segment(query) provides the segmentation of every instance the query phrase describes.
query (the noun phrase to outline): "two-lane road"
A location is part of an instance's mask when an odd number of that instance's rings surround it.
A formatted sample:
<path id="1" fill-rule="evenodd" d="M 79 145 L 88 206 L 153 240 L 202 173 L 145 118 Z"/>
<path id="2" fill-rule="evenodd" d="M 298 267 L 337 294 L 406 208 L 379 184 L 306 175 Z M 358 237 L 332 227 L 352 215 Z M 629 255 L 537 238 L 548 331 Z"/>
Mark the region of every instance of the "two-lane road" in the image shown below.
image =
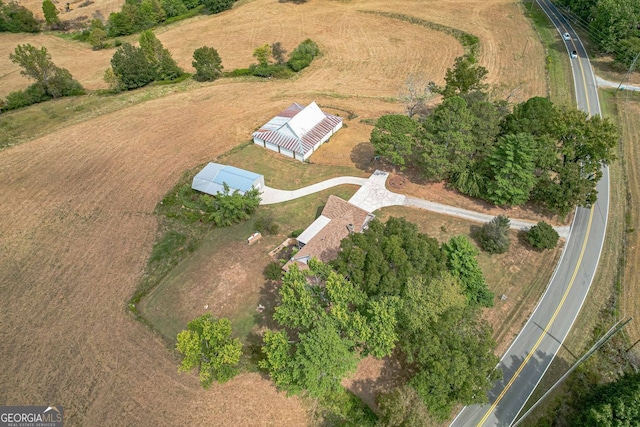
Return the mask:
<path id="1" fill-rule="evenodd" d="M 489 394 L 489 404 L 464 407 L 451 426 L 508 426 L 512 424 L 548 368 L 571 328 L 587 295 L 596 270 L 605 236 L 609 201 L 609 178 L 608 169 L 604 168 L 602 178 L 597 185 L 598 199 L 592 209 L 578 208 L 575 215 L 570 236 L 555 272 L 542 298 L 522 330 L 502 358 L 498 366 L 504 373 L 504 379 L 496 382 Z M 569 32 L 570 40 L 565 40 L 568 55 L 573 51 L 577 51 L 577 58 L 570 58 L 571 62 L 578 108 L 592 115 L 600 115 L 600 109 L 596 83 L 585 48 L 567 21 L 548 0 L 536 0 L 562 35 Z"/>

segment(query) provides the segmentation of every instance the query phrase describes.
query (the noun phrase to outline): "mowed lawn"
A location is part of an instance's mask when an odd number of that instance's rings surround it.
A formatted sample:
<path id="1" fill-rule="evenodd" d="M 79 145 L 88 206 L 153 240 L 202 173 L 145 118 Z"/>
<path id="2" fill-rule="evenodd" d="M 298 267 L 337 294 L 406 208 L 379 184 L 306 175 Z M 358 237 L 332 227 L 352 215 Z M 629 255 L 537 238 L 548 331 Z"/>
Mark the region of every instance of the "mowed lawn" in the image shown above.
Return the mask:
<path id="1" fill-rule="evenodd" d="M 479 63 L 489 69 L 490 79 L 504 95 L 514 91 L 514 101 L 545 94 L 544 53 L 518 4 L 507 0 L 420 2 L 416 0 L 286 3 L 260 0 L 237 3 L 231 11 L 181 22 L 157 31 L 158 37 L 188 72 L 194 49 L 207 44 L 219 50 L 226 71 L 253 63 L 252 51 L 262 44 L 281 41 L 289 51 L 308 36 L 319 44 L 324 54 L 296 78 L 288 81 L 223 79 L 212 83 L 142 89 L 106 108 L 89 96 L 56 108 L 39 105 L 37 136 L 19 128 L 31 125 L 30 119 L 8 120 L 25 113 L 18 111 L 0 117 L 0 126 L 10 121 L 18 144 L 0 151 L 0 175 L 5 203 L 0 204 L 0 300 L 1 348 L 0 401 L 15 404 L 54 402 L 63 404 L 69 425 L 245 425 L 249 424 L 297 426 L 308 423 L 307 412 L 298 399 L 279 393 L 268 380 L 257 374 L 243 374 L 228 383 L 202 391 L 195 375 L 177 373 L 177 360 L 156 337 L 126 314 L 125 305 L 141 279 L 158 230 L 153 208 L 185 171 L 212 160 L 249 139 L 252 132 L 292 102 L 308 103 L 312 100 L 368 118 L 404 111 L 396 99 L 408 75 L 418 74 L 442 84 L 445 71 L 464 50 L 452 37 L 422 27 L 357 11 L 361 9 L 397 12 L 461 29 L 480 37 Z M 114 49 L 94 52 L 87 45 L 44 34 L 29 36 L 0 34 L 0 97 L 31 84 L 7 58 L 19 42 L 48 47 L 57 66 L 65 67 L 89 89 L 106 87 L 101 80 Z M 332 151 L 320 161 L 311 157 L 311 163 L 330 163 L 333 155 L 338 165 L 354 168 L 350 150 Z M 365 140 L 366 128 L 362 127 L 351 143 L 354 148 Z M 195 315 L 209 302 L 193 300 Z M 515 57 L 526 47 L 527 56 Z"/>

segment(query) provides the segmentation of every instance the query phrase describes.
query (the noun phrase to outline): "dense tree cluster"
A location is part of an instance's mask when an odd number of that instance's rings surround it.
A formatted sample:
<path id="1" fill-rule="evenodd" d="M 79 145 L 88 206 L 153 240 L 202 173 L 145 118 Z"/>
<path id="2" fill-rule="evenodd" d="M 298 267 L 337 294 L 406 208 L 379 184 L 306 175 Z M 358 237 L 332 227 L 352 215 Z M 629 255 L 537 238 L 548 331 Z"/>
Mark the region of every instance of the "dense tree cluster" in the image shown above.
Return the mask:
<path id="1" fill-rule="evenodd" d="M 0 32 L 7 32 L 18 33 L 22 32 L 33 33 L 40 31 L 40 25 L 31 11 L 14 1 L 11 1 L 5 4 L 4 2 L 0 0 Z"/>
<path id="2" fill-rule="evenodd" d="M 111 60 L 112 67 L 105 75 L 105 79 L 111 86 L 114 91 L 135 89 L 144 86 L 153 81 L 173 80 L 185 73 L 178 66 L 168 50 L 164 48 L 162 44 L 151 30 L 146 30 L 139 36 L 140 47 L 125 43 L 117 49 Z"/>
<path id="3" fill-rule="evenodd" d="M 236 0 L 127 0 L 122 7 L 120 12 L 111 13 L 108 18 L 108 35 L 112 37 L 127 35 L 146 30 L 173 17 L 183 15 L 201 6 L 207 13 L 214 14 L 230 9 Z"/>
<path id="4" fill-rule="evenodd" d="M 247 70 L 247 74 L 262 77 L 267 77 L 286 78 L 310 65 L 314 58 L 320 54 L 320 50 L 317 44 L 310 39 L 306 39 L 297 46 L 291 53 L 287 62 L 285 58 L 286 51 L 279 41 L 270 45 L 266 44 L 255 49 L 253 55 L 256 59 L 258 63 L 250 66 Z"/>
<path id="5" fill-rule="evenodd" d="M 617 63 L 626 69 L 630 66 L 633 60 L 640 52 L 640 3 L 636 0 L 559 0 L 559 4 L 569 8 L 576 16 L 576 24 L 588 31 L 591 38 L 603 52 L 613 54 Z"/>
<path id="6" fill-rule="evenodd" d="M 465 194 L 487 200 L 501 206 L 516 206 L 533 200 L 556 214 L 565 215 L 576 205 L 589 206 L 596 200 L 596 183 L 601 176 L 601 167 L 613 158 L 612 150 L 618 139 L 616 127 L 612 122 L 599 116 L 590 117 L 581 111 L 556 107 L 546 98 L 535 97 L 517 105 L 510 113 L 505 101 L 490 102 L 482 82 L 487 71 L 476 65 L 470 58 L 457 59 L 453 69 L 447 71 L 446 86 L 442 88 L 432 85 L 433 89 L 443 95 L 443 102 L 422 120 L 410 122 L 408 117 L 396 116 L 384 116 L 379 119 L 371 135 L 371 141 L 377 153 L 396 165 L 412 164 L 420 168 L 427 178 L 434 181 L 447 180 L 451 186 Z"/>
<path id="7" fill-rule="evenodd" d="M 234 377 L 238 371 L 236 367 L 242 354 L 242 345 L 237 338 L 231 338 L 231 323 L 227 318 L 216 319 L 210 314 L 205 314 L 189 322 L 187 328 L 177 335 L 176 350 L 184 356 L 179 369 L 183 372 L 187 372 L 193 369 L 198 369 L 201 385 L 206 389 L 215 381 L 222 383 Z"/>
<path id="8" fill-rule="evenodd" d="M 580 412 L 572 421 L 572 426 L 623 427 L 640 425 L 640 373 L 631 373 L 623 376 L 611 383 L 597 387 L 591 392 L 579 406 Z"/>
<path id="9" fill-rule="evenodd" d="M 36 81 L 30 87 L 23 91 L 11 92 L 0 106 L 0 110 L 5 111 L 19 108 L 59 97 L 80 95 L 85 92 L 80 83 L 73 79 L 68 70 L 56 66 L 53 62 L 50 55 L 45 47 L 37 48 L 29 44 L 16 46 L 14 53 L 9 55 L 10 60 L 20 66 L 22 75 Z"/>
<path id="10" fill-rule="evenodd" d="M 307 277 L 295 267 L 285 274 L 274 316 L 281 329 L 267 332 L 264 337 L 262 368 L 267 369 L 276 385 L 291 392 L 306 390 L 313 396 L 321 397 L 336 391 L 343 377 L 353 370 L 360 356 L 369 354 L 379 358 L 394 354 L 406 367 L 406 382 L 398 389 L 379 398 L 382 412 L 382 425 L 391 425 L 399 419 L 410 424 L 424 422 L 426 412 L 436 419 L 445 419 L 455 404 L 483 403 L 492 381 L 500 375 L 494 369 L 498 359 L 492 354 L 495 347 L 488 324 L 481 320 L 479 307 L 491 305 L 493 299 L 475 259 L 478 252 L 465 237 L 455 237 L 441 248 L 434 239 L 418 232 L 417 227 L 403 219 L 390 218 L 385 225 L 374 219 L 365 232 L 353 234 L 342 241 L 340 257 L 329 265 L 312 260 Z"/>
<path id="11" fill-rule="evenodd" d="M 358 358 L 363 354 L 371 354 L 377 357 L 383 357 L 390 354 L 396 344 L 396 311 L 398 300 L 394 297 L 382 297 L 367 300 L 366 294 L 349 281 L 318 262 L 310 262 L 313 277 L 312 284 L 303 273 L 295 267 L 285 274 L 279 293 L 280 303 L 275 310 L 274 319 L 282 329 L 278 331 L 267 331 L 264 336 L 264 347 L 265 359 L 259 363 L 262 368 L 268 370 L 275 385 L 292 393 L 307 390 L 313 397 L 324 397 L 338 390 L 342 379 L 355 369 Z"/>

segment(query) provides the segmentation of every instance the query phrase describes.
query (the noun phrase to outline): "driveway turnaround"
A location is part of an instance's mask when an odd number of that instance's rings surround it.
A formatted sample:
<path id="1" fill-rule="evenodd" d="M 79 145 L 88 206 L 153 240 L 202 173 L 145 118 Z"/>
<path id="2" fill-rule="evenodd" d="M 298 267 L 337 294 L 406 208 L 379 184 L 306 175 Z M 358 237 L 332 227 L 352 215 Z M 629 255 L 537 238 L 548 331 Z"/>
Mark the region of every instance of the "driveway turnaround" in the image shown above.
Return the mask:
<path id="1" fill-rule="evenodd" d="M 349 202 L 369 212 L 373 212 L 381 208 L 391 206 L 405 206 L 418 208 L 442 214 L 453 216 L 480 223 L 489 222 L 494 216 L 428 201 L 395 193 L 387 190 L 385 184 L 389 174 L 383 171 L 376 170 L 369 178 L 345 177 L 334 178 L 296 190 L 288 191 L 265 187 L 261 195 L 263 205 L 279 203 L 295 199 L 339 185 L 348 184 L 360 185 L 361 187 L 352 197 Z M 511 219 L 511 229 L 527 230 L 537 223 L 522 220 Z M 560 236 L 566 239 L 570 233 L 570 226 L 554 227 Z"/>

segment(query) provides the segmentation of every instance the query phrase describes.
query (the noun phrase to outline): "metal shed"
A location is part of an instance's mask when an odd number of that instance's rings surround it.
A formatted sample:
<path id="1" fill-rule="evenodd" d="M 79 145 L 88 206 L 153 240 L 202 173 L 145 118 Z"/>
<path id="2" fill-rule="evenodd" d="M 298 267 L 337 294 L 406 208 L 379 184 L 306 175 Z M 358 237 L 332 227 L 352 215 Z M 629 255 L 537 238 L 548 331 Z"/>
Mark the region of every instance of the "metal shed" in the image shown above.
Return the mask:
<path id="1" fill-rule="evenodd" d="M 192 184 L 193 189 L 207 194 L 214 195 L 224 192 L 224 184 L 227 184 L 231 192 L 238 191 L 241 195 L 253 188 L 260 190 L 265 186 L 263 176 L 258 174 L 231 166 L 214 163 L 208 163 L 194 178 Z"/>

